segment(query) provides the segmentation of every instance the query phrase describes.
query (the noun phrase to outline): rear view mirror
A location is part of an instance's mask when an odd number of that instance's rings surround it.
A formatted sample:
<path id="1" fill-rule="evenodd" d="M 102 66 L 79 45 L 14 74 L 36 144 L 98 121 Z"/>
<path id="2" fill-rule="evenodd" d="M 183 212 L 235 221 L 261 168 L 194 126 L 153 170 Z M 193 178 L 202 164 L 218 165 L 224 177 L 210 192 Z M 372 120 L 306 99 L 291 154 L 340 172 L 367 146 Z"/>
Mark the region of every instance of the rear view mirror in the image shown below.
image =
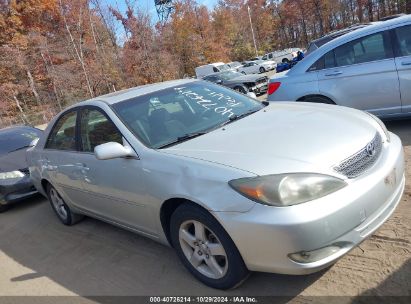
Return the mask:
<path id="1" fill-rule="evenodd" d="M 116 142 L 109 142 L 96 146 L 94 150 L 94 153 L 97 159 L 101 160 L 105 160 L 117 158 L 134 157 L 136 156 L 134 152 L 131 147 L 126 147 Z"/>

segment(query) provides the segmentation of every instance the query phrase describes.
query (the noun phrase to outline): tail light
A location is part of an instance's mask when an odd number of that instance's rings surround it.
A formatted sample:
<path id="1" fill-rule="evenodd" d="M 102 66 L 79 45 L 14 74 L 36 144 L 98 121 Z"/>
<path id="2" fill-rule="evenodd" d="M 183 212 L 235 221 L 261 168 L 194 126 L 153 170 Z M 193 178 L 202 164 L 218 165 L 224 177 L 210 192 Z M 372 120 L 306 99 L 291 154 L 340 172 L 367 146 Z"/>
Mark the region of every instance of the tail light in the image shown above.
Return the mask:
<path id="1" fill-rule="evenodd" d="M 276 91 L 277 91 L 281 84 L 281 82 L 270 82 L 268 86 L 268 95 L 270 95 L 274 93 Z"/>

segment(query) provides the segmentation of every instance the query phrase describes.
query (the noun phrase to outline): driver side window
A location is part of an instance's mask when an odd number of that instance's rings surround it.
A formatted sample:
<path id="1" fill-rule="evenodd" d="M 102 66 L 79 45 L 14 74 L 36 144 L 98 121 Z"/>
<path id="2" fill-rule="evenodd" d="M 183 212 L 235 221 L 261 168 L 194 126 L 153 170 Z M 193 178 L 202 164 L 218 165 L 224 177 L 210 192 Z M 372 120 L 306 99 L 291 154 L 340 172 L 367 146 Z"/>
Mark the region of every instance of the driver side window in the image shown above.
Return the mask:
<path id="1" fill-rule="evenodd" d="M 83 152 L 89 152 L 93 153 L 96 146 L 104 143 L 111 142 L 115 142 L 123 144 L 122 136 L 115 125 L 101 112 L 99 110 L 86 108 L 82 110 L 80 122 L 81 122 L 80 134 L 81 142 L 81 147 Z"/>
<path id="2" fill-rule="evenodd" d="M 47 140 L 45 149 L 51 149 L 71 151 L 76 151 L 76 129 L 77 111 L 72 111 L 66 114 L 65 114 L 59 119 L 55 125 L 51 134 Z"/>

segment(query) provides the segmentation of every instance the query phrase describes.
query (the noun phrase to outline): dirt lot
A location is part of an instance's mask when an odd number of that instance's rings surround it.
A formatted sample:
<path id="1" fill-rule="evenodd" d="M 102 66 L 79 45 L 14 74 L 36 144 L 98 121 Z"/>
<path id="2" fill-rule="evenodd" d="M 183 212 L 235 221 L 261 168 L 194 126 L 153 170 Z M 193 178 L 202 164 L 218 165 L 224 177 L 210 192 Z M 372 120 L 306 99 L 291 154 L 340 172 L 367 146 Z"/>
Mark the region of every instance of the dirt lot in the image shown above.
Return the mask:
<path id="1" fill-rule="evenodd" d="M 109 295 L 249 295 L 281 295 L 294 302 L 303 302 L 296 296 L 325 295 L 411 295 L 411 162 L 411 120 L 387 123 L 389 129 L 401 136 L 405 147 L 408 177 L 405 194 L 394 215 L 370 238 L 330 268 L 317 274 L 305 276 L 292 276 L 258 273 L 253 273 L 241 288 L 226 292 L 210 289 L 193 279 L 180 263 L 172 250 L 147 239 L 93 219 L 87 219 L 72 227 L 66 227 L 59 223 L 45 199 L 40 198 L 22 203 L 6 213 L 0 215 L 0 295 L 79 295 L 86 296 Z"/>

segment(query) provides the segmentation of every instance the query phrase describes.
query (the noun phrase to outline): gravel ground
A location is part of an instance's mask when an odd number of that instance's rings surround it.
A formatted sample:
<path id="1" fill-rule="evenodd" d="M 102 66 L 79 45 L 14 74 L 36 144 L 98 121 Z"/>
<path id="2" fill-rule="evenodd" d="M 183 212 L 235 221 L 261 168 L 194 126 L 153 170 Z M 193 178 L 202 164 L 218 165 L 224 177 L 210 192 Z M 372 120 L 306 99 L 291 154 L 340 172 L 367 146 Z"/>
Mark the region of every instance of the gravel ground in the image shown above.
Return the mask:
<path id="1" fill-rule="evenodd" d="M 240 288 L 226 292 L 210 289 L 195 280 L 183 267 L 172 250 L 145 238 L 93 219 L 87 219 L 72 227 L 66 227 L 59 223 L 45 199 L 40 197 L 20 204 L 8 212 L 0 215 L 0 296 L 27 295 L 79 295 L 86 296 L 119 295 L 277 295 L 285 296 L 283 303 L 289 301 L 299 303 L 303 302 L 299 296 L 330 296 L 341 295 L 355 297 L 359 295 L 411 295 L 411 175 L 411 121 L 388 122 L 388 128 L 402 137 L 406 154 L 407 178 L 406 191 L 398 208 L 391 218 L 371 237 L 330 268 L 319 273 L 306 276 L 293 276 L 259 273 L 253 273 L 250 277 Z"/>

